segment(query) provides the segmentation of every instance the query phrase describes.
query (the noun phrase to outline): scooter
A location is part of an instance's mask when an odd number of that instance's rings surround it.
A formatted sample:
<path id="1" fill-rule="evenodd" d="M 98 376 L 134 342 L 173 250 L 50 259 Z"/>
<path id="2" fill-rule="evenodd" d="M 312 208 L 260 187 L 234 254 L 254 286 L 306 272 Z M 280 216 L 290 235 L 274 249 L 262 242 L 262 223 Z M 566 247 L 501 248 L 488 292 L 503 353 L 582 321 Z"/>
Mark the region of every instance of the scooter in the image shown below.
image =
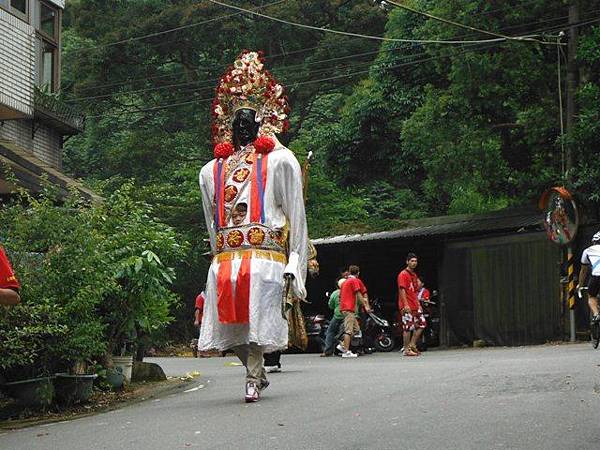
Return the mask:
<path id="1" fill-rule="evenodd" d="M 393 350 L 395 345 L 395 341 L 391 324 L 385 319 L 381 318 L 381 306 L 378 299 L 373 299 L 371 302 L 372 311 L 368 313 L 364 317 L 364 332 L 367 344 L 372 344 L 377 351 L 384 352 L 389 352 Z"/>
<path id="2" fill-rule="evenodd" d="M 360 353 L 371 353 L 374 351 L 388 352 L 392 351 L 395 345 L 395 341 L 390 323 L 372 311 L 375 310 L 380 314 L 381 309 L 378 299 L 371 300 L 372 310 L 368 313 L 361 311 L 358 318 L 360 329 L 351 339 L 350 350 Z M 342 326 L 336 338 L 341 343 L 345 334 Z"/>
<path id="3" fill-rule="evenodd" d="M 437 298 L 437 291 L 433 290 L 431 298 L 427 301 L 422 299 L 420 301 L 423 310 L 423 314 L 427 322 L 427 326 L 422 335 L 421 341 L 418 345 L 419 351 L 425 351 L 428 347 L 439 346 L 439 336 L 440 318 L 437 309 L 437 302 L 432 300 Z"/>

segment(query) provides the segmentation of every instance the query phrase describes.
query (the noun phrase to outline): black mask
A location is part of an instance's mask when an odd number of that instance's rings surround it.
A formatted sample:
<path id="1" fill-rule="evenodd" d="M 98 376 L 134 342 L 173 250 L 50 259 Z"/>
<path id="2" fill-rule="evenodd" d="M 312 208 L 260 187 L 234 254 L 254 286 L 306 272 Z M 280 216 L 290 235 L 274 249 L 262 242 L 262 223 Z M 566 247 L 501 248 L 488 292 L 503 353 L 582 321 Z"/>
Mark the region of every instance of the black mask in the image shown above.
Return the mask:
<path id="1" fill-rule="evenodd" d="M 237 111 L 232 125 L 233 133 L 233 140 L 236 147 L 245 146 L 255 140 L 257 136 L 260 124 L 256 122 L 256 112 L 253 110 L 244 108 Z"/>

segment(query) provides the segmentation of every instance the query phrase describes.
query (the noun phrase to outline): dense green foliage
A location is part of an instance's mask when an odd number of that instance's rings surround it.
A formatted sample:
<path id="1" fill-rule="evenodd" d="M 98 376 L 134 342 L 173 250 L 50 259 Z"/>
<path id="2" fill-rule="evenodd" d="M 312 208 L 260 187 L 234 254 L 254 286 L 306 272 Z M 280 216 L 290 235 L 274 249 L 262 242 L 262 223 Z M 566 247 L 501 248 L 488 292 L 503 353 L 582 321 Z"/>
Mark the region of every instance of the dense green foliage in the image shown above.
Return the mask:
<path id="1" fill-rule="evenodd" d="M 21 294 L 22 304 L 15 307 L 0 309 L 0 355 L 0 370 L 9 378 L 46 374 L 68 369 L 75 363 L 100 358 L 107 352 L 118 353 L 129 342 L 135 347 L 143 337 L 162 331 L 173 318 L 171 311 L 176 299 L 170 289 L 174 279 L 172 265 L 181 258 L 186 249 L 176 241 L 173 229 L 154 220 L 151 207 L 130 199 L 131 184 L 126 184 L 107 199 L 107 203 L 92 207 L 81 205 L 75 196 L 65 205 L 57 207 L 50 192 L 38 199 L 25 195 L 0 209 L 0 234 L 5 237 L 2 244 L 8 250 L 22 286 Z"/>
<path id="2" fill-rule="evenodd" d="M 180 319 L 191 322 L 191 298 L 203 286 L 206 263 L 201 256 L 206 250 L 197 181 L 198 169 L 212 157 L 209 136 L 209 106 L 216 79 L 243 48 L 265 49 L 268 66 L 288 88 L 292 110 L 292 128 L 284 140 L 302 161 L 309 150 L 314 152 L 308 195 L 309 230 L 312 237 L 348 232 L 391 229 L 402 219 L 451 213 L 481 212 L 534 202 L 547 186 L 566 183 L 560 136 L 556 46 L 530 42 L 487 42 L 452 45 L 381 42 L 302 29 L 235 12 L 205 1 L 177 0 L 77 0 L 69 2 L 64 22 L 63 95 L 89 115 L 85 132 L 67 142 L 65 162 L 67 169 L 107 194 L 127 181 L 132 183 L 132 196 L 153 206 L 157 218 L 175 228 L 179 240 L 191 242 L 189 251 L 178 267 L 177 291 L 185 295 L 189 306 L 180 312 Z M 292 21 L 391 38 L 470 41 L 490 39 L 489 35 L 429 19 L 393 6 L 367 0 L 269 1 L 242 1 L 230 2 Z M 595 213 L 600 197 L 600 161 L 594 156 L 599 143 L 600 87 L 600 27 L 592 23 L 580 26 L 581 37 L 577 57 L 581 81 L 578 90 L 579 116 L 562 143 L 574 152 L 575 165 L 569 187 L 575 190 L 587 214 Z M 535 34 L 539 40 L 556 41 L 559 30 L 566 30 L 569 3 L 565 0 L 405 0 L 412 7 L 466 25 L 515 36 Z M 582 2 L 581 20 L 597 17 L 600 0 Z M 562 55 L 562 78 L 564 84 L 566 64 Z"/>

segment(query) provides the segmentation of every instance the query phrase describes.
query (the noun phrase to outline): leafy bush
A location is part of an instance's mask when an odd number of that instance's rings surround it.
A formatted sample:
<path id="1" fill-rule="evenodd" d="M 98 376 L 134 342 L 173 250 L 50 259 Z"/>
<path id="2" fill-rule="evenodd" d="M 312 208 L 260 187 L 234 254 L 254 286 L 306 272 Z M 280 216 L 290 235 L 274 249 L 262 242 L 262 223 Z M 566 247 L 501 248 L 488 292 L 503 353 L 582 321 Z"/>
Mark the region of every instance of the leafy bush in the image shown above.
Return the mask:
<path id="1" fill-rule="evenodd" d="M 75 196 L 65 204 L 58 206 L 50 192 L 37 199 L 26 194 L 0 209 L 0 233 L 22 285 L 22 305 L 0 312 L 0 355 L 0 368 L 9 379 L 52 373 L 72 367 L 74 363 L 102 358 L 106 352 L 117 350 L 126 339 L 136 346 L 135 336 L 147 338 L 171 321 L 170 309 L 176 302 L 176 297 L 169 289 L 173 279 L 173 269 L 163 263 L 162 258 L 170 264 L 177 263 L 181 248 L 170 228 L 153 220 L 148 206 L 132 201 L 129 197 L 131 186 L 126 184 L 103 204 L 92 206 L 83 205 Z"/>

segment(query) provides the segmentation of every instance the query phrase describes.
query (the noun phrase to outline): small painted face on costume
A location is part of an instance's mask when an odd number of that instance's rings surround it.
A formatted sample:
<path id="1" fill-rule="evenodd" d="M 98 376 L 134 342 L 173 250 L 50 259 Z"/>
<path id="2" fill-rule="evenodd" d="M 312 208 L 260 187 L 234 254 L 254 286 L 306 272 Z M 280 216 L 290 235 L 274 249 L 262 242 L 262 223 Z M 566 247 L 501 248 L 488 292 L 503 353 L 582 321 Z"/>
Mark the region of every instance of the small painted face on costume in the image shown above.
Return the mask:
<path id="1" fill-rule="evenodd" d="M 409 258 L 411 259 L 407 260 L 407 266 L 412 270 L 413 270 L 417 267 L 418 263 L 418 259 L 415 257 L 413 258 Z"/>
<path id="2" fill-rule="evenodd" d="M 256 122 L 256 113 L 253 109 L 243 108 L 236 112 L 232 125 L 233 136 L 233 140 L 236 145 L 245 146 L 255 140 L 258 134 L 260 123 Z"/>
<path id="3" fill-rule="evenodd" d="M 237 226 L 242 225 L 246 217 L 247 213 L 247 204 L 245 203 L 240 203 L 233 208 L 231 215 L 231 219 L 234 226 Z"/>

